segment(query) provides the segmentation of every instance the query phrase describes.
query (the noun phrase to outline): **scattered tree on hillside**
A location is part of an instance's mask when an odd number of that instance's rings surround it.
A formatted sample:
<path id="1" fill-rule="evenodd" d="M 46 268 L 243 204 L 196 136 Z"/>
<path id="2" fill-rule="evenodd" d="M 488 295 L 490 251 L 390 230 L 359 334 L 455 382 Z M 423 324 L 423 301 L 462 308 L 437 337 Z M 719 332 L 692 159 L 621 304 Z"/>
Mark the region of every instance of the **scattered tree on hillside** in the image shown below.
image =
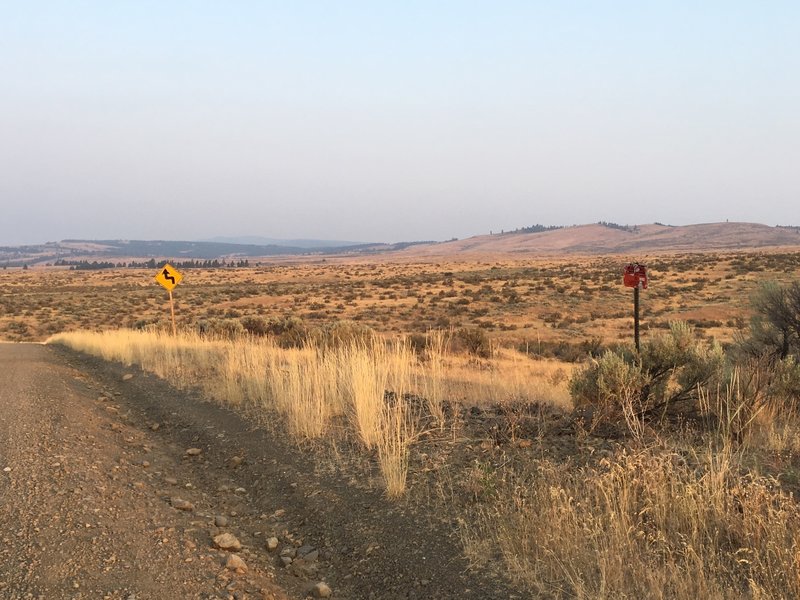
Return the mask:
<path id="1" fill-rule="evenodd" d="M 639 231 L 638 226 L 622 225 L 612 222 L 600 221 L 596 224 L 609 228 L 624 231 L 632 233 Z"/>
<path id="2" fill-rule="evenodd" d="M 506 230 L 501 230 L 501 235 L 517 234 L 522 233 L 537 233 L 561 229 L 565 228 L 562 226 L 545 226 L 540 224 L 536 224 L 531 226 L 519 228 L 514 230 L 504 231 Z"/>

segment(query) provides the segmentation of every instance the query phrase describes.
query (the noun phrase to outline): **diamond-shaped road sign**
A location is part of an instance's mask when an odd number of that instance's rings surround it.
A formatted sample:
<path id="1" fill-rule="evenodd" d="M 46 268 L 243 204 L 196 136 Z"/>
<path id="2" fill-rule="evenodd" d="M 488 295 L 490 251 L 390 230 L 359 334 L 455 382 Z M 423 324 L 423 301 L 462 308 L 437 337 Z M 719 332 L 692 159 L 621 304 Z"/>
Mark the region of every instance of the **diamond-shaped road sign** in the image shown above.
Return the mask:
<path id="1" fill-rule="evenodd" d="M 155 280 L 167 290 L 171 291 L 182 281 L 183 277 L 176 269 L 169 264 L 165 264 L 155 277 Z"/>

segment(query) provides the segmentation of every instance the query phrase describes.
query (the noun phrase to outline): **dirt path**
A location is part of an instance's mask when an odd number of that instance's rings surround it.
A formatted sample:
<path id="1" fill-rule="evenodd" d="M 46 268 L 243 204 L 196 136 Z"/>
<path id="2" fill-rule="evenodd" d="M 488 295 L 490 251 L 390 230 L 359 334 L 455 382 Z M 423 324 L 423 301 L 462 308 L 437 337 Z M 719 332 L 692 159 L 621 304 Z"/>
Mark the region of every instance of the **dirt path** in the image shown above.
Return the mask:
<path id="1" fill-rule="evenodd" d="M 325 462 L 268 433 L 233 412 L 174 389 L 157 378 L 55 347 L 0 343 L 0 598 L 107 598 L 133 600 L 173 598 L 300 598 L 327 593 L 321 583 L 331 587 L 331 598 L 514 598 L 504 585 L 467 569 L 451 526 L 411 505 L 386 501 L 377 490 L 341 476 Z M 234 554 L 246 562 L 246 573 L 225 566 L 232 553 L 215 547 L 214 538 L 224 533 L 235 535 L 243 548 Z M 278 548 L 268 549 L 270 538 L 277 538 Z M 186 454 L 189 448 L 199 449 L 199 455 Z"/>

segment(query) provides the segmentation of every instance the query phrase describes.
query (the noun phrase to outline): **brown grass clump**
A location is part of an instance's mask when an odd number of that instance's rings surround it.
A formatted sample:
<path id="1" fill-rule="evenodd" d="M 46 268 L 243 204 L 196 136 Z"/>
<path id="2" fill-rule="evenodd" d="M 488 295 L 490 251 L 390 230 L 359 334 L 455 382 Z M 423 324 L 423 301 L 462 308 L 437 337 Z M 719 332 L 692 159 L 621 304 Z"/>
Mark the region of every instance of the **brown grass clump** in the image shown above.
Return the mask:
<path id="1" fill-rule="evenodd" d="M 429 411 L 440 430 L 445 427 L 445 416 L 444 405 L 445 399 L 443 378 L 445 366 L 445 358 L 449 342 L 449 335 L 443 331 L 437 330 L 429 334 L 425 350 L 426 358 L 423 369 L 423 388 Z"/>
<path id="2" fill-rule="evenodd" d="M 277 364 L 273 363 L 271 369 L 262 374 L 270 391 L 267 398 L 272 404 L 285 418 L 290 433 L 299 439 L 310 439 L 321 437 L 325 432 L 332 416 L 338 413 L 340 405 L 335 395 L 337 390 L 337 364 L 331 357 L 320 355 L 314 348 L 301 351 L 290 351 L 285 361 Z"/>
<path id="3" fill-rule="evenodd" d="M 389 364 L 386 359 L 386 347 L 378 345 L 369 347 L 364 344 L 355 344 L 342 350 L 345 391 L 349 395 L 350 419 L 362 444 L 368 449 L 376 448 L 379 440 L 384 400 L 389 378 Z"/>
<path id="4" fill-rule="evenodd" d="M 383 475 L 388 496 L 397 497 L 405 493 L 408 474 L 409 456 L 409 448 L 416 438 L 419 431 L 419 420 L 412 407 L 406 398 L 399 394 L 393 396 L 382 406 L 378 432 L 377 451 L 378 461 Z"/>

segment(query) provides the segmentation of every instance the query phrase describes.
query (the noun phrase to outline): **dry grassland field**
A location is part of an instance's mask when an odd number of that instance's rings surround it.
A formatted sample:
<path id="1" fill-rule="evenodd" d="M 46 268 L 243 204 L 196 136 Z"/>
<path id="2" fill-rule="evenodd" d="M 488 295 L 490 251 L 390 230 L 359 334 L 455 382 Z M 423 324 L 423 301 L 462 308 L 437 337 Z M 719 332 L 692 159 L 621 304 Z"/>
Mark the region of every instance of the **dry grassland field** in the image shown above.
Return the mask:
<path id="1" fill-rule="evenodd" d="M 484 331 L 490 339 L 503 346 L 524 347 L 542 356 L 568 354 L 568 346 L 626 341 L 631 335 L 632 292 L 621 285 L 622 257 L 512 260 L 502 258 L 451 262 L 371 262 L 342 259 L 244 268 L 184 269 L 185 280 L 175 292 L 177 320 L 181 329 L 195 329 L 208 320 L 237 320 L 251 315 L 268 319 L 298 317 L 311 327 L 342 320 L 352 321 L 383 333 L 404 335 L 438 329 L 473 327 Z M 51 268 L 13 269 L 0 270 L 0 338 L 12 341 L 43 340 L 53 333 L 78 329 L 166 327 L 169 317 L 167 294 L 153 282 L 154 270 L 122 269 L 71 271 Z M 648 265 L 652 286 L 642 294 L 642 331 L 665 329 L 671 320 L 684 320 L 696 327 L 698 333 L 727 343 L 750 316 L 749 297 L 760 282 L 791 282 L 800 271 L 800 254 L 794 252 L 725 253 L 659 255 L 642 261 Z"/>
<path id="2" fill-rule="evenodd" d="M 171 336 L 167 295 L 153 280 L 154 271 L 118 269 L 71 271 L 47 268 L 0 270 L 0 337 L 10 341 L 44 341 L 138 367 L 241 411 L 257 422 L 274 421 L 298 444 L 340 473 L 382 493 L 407 510 L 419 510 L 452 524 L 474 569 L 495 573 L 526 598 L 792 599 L 800 597 L 800 395 L 800 252 L 671 253 L 646 258 L 651 284 L 642 294 L 642 353 L 632 349 L 632 291 L 622 286 L 622 257 L 515 259 L 504 256 L 425 262 L 331 258 L 313 261 L 263 263 L 246 268 L 182 269 L 185 278 L 175 291 L 178 337 Z"/>

